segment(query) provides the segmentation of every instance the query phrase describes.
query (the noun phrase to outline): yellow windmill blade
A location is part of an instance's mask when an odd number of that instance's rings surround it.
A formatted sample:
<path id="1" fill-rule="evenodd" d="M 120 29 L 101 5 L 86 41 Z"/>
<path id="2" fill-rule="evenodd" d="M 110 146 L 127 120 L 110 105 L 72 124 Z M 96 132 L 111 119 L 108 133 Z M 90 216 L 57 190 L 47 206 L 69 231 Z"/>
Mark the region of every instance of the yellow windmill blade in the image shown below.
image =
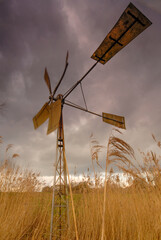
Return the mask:
<path id="1" fill-rule="evenodd" d="M 51 88 L 51 84 L 49 76 L 47 70 L 47 68 L 45 68 L 44 79 L 48 87 L 50 94 L 52 94 Z"/>
<path id="2" fill-rule="evenodd" d="M 36 115 L 33 119 L 34 128 L 36 129 L 41 125 L 48 119 L 49 115 L 50 108 L 49 106 L 49 102 L 46 102 L 42 108 L 41 109 Z"/>
<path id="3" fill-rule="evenodd" d="M 50 109 L 49 120 L 47 134 L 49 134 L 54 131 L 59 127 L 59 123 L 61 115 L 61 101 L 59 98 L 57 101 L 53 103 L 53 101 L 50 105 Z"/>
<path id="4" fill-rule="evenodd" d="M 123 116 L 113 115 L 115 114 L 104 113 L 103 111 L 102 116 L 103 121 L 107 123 L 123 129 L 126 129 L 125 124 L 125 118 Z"/>
<path id="5" fill-rule="evenodd" d="M 111 31 L 110 31 L 101 44 L 93 54 L 91 57 L 92 58 L 97 61 L 99 60 L 100 63 L 104 64 L 109 60 L 118 52 L 123 48 L 142 32 L 153 23 L 145 16 L 131 3 L 130 3 L 121 16 Z"/>

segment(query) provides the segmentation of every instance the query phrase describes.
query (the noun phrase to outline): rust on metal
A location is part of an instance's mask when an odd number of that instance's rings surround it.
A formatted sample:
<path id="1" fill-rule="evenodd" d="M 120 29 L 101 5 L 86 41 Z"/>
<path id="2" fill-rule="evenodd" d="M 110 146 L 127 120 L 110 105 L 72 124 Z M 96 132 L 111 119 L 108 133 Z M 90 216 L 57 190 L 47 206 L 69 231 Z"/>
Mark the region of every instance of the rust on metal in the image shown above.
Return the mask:
<path id="1" fill-rule="evenodd" d="M 152 24 L 150 20 L 145 16 L 131 3 L 130 3 L 121 16 L 118 21 L 113 28 L 108 34 L 105 38 L 101 44 L 93 54 L 91 57 L 95 60 L 100 62 L 100 63 L 104 64 L 109 60 L 118 52 L 123 48 L 136 37 L 148 27 Z"/>

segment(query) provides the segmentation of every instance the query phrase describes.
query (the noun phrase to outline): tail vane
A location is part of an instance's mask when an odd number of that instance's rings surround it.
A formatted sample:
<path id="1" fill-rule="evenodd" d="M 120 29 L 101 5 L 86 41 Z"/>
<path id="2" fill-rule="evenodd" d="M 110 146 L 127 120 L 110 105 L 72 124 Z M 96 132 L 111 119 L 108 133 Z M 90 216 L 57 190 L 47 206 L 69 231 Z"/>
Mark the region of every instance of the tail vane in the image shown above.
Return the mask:
<path id="1" fill-rule="evenodd" d="M 113 115 L 115 114 L 104 113 L 103 111 L 102 116 L 102 120 L 107 123 L 123 129 L 126 129 L 125 124 L 125 118 L 123 116 Z"/>

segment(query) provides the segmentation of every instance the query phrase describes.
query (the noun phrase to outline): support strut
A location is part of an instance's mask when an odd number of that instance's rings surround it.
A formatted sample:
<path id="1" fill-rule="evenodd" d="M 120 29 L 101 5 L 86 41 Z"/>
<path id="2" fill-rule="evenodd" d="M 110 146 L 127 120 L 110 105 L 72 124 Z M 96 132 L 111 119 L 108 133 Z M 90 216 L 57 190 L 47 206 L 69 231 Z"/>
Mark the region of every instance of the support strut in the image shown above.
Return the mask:
<path id="1" fill-rule="evenodd" d="M 69 225 L 69 209 L 68 196 L 67 175 L 66 169 L 65 154 L 64 133 L 62 109 L 61 111 L 61 116 L 59 124 L 59 128 L 57 130 L 57 139 L 56 154 L 56 158 L 54 166 L 54 178 L 53 191 L 52 208 L 51 217 L 50 236 L 50 240 L 54 239 L 55 240 L 62 240 L 65 235 L 66 232 Z"/>

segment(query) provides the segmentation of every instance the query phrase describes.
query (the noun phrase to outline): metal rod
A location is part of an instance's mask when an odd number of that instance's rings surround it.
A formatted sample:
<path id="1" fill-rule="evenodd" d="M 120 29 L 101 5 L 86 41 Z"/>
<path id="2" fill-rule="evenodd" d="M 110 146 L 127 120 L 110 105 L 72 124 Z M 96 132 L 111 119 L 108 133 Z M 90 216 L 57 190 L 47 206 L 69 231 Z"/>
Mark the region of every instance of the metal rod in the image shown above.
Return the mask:
<path id="1" fill-rule="evenodd" d="M 65 103 L 68 103 L 81 109 L 83 109 L 85 108 L 81 106 L 72 102 L 68 100 L 65 100 Z"/>
<path id="2" fill-rule="evenodd" d="M 100 114 L 98 114 L 94 112 L 88 110 L 81 107 L 70 104 L 66 102 L 63 103 L 65 104 L 72 107 L 83 111 L 97 116 L 102 118 L 102 115 Z M 103 118 L 114 121 L 115 122 L 119 122 L 117 123 L 124 124 L 122 122 L 117 120 L 105 117 L 103 117 Z"/>
<path id="3" fill-rule="evenodd" d="M 84 93 L 83 90 L 82 83 L 80 83 L 81 90 L 82 92 L 83 98 L 85 105 L 85 106 L 87 110 L 87 106 Z"/>
<path id="4" fill-rule="evenodd" d="M 64 99 L 79 85 L 77 84 L 81 84 L 80 83 L 91 71 L 97 64 L 99 61 L 99 60 L 93 65 L 92 66 L 85 74 L 81 79 L 77 82 L 63 95 L 63 99 Z"/>

